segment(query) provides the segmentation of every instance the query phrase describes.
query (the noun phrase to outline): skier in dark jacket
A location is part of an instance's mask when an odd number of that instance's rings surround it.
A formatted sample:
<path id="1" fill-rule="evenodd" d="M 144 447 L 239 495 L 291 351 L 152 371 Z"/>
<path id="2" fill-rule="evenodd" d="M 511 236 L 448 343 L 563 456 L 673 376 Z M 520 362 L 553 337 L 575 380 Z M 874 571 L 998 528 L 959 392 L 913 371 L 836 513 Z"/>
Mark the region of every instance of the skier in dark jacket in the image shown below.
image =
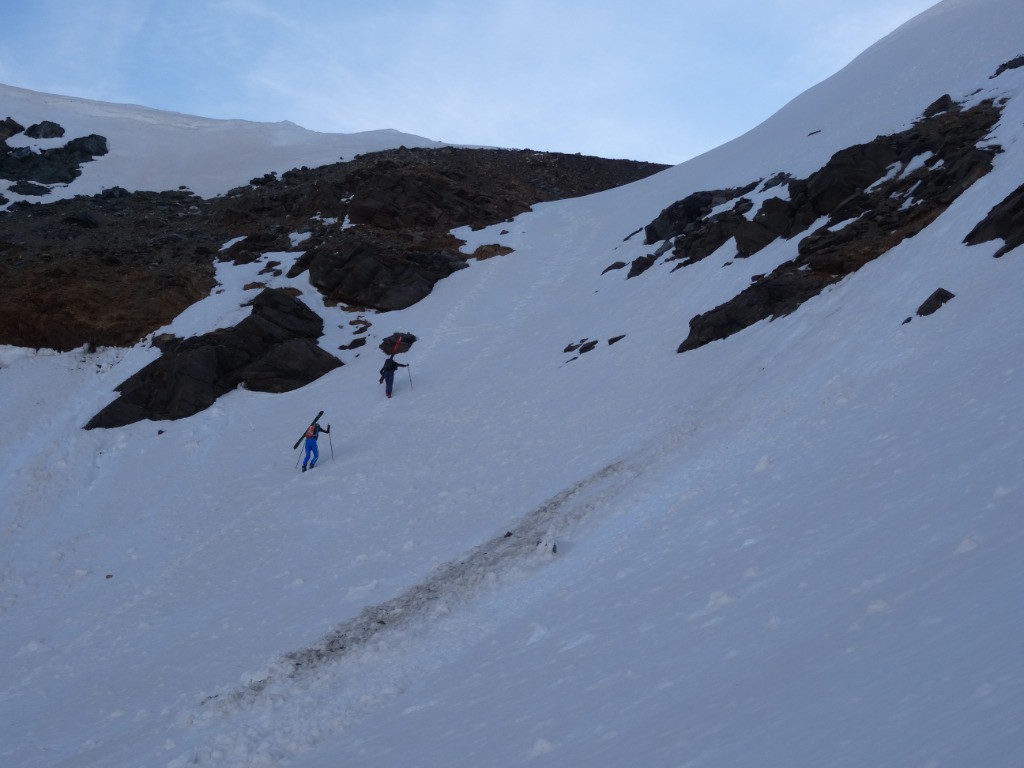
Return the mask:
<path id="1" fill-rule="evenodd" d="M 330 425 L 328 424 L 326 428 L 322 428 L 319 424 L 313 423 L 307 429 L 305 436 L 305 452 L 302 467 L 304 473 L 307 469 L 307 462 L 310 470 L 314 467 L 319 457 L 319 453 L 317 443 L 319 432 L 330 433 Z M 309 460 L 312 454 L 312 461 Z"/>
<path id="2" fill-rule="evenodd" d="M 408 367 L 405 364 L 397 363 L 392 354 L 385 362 L 380 370 L 380 378 L 379 383 L 386 383 L 386 394 L 387 398 L 391 398 L 393 389 L 394 377 L 396 370 L 400 367 Z"/>

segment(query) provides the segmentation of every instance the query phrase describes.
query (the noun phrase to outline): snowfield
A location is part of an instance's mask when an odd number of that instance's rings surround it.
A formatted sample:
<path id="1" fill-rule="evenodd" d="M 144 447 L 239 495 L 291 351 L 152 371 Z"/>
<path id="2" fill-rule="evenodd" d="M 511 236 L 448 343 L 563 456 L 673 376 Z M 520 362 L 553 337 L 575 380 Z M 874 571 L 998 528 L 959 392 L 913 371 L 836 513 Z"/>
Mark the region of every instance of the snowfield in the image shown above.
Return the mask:
<path id="1" fill-rule="evenodd" d="M 992 259 L 1001 242 L 965 247 L 964 235 L 1024 179 L 1024 67 L 990 78 L 999 65 L 1024 53 L 1024 9 L 1018 0 L 947 0 L 900 29 L 750 133 L 704 156 L 625 188 L 556 203 L 479 232 L 458 231 L 468 245 L 499 242 L 515 253 L 472 264 L 438 284 L 429 298 L 404 311 L 372 315 L 367 346 L 338 354 L 346 364 L 301 390 L 276 396 L 237 389 L 194 418 L 86 432 L 81 426 L 114 397 L 114 387 L 159 354 L 149 346 L 63 353 L 0 347 L 0 628 L 0 764 L 14 768 L 262 767 L 571 766 L 858 768 L 1020 768 L 1024 763 L 1024 251 Z M 687 193 L 817 168 L 837 149 L 903 128 L 945 92 L 957 99 L 1009 98 L 992 142 L 1003 146 L 994 167 L 927 229 L 784 317 L 680 355 L 689 321 L 796 254 L 797 241 L 778 241 L 749 259 L 735 259 L 732 245 L 678 272 L 661 261 L 635 280 L 604 267 L 655 251 L 633 233 Z M 88 113 L 114 148 L 138 131 L 184 132 L 204 121 L 131 107 L 83 105 L 22 92 L 43 118 Z M 219 288 L 163 330 L 195 335 L 238 322 L 255 292 L 242 289 L 267 261 L 297 257 L 274 252 L 253 265 L 219 267 Z M 349 315 L 324 305 L 303 275 L 269 283 L 294 286 L 325 321 L 324 349 L 335 352 L 354 337 Z M 377 381 L 380 340 L 399 330 L 417 335 L 389 401 Z M 239 170 L 241 180 L 209 180 L 198 148 L 175 157 L 181 181 L 195 191 L 234 186 L 284 163 Z M 303 475 L 291 446 L 321 408 L 332 433 L 320 437 L 321 464 Z M 80 191 L 128 184 L 112 157 L 90 166 Z M 252 138 L 283 127 L 218 126 L 241 155 Z M 939 286 L 956 295 L 933 316 L 917 317 L 914 310 Z M 377 149 L 378 135 L 332 144 L 334 156 Z M 584 338 L 600 342 L 586 355 L 563 351 Z"/>

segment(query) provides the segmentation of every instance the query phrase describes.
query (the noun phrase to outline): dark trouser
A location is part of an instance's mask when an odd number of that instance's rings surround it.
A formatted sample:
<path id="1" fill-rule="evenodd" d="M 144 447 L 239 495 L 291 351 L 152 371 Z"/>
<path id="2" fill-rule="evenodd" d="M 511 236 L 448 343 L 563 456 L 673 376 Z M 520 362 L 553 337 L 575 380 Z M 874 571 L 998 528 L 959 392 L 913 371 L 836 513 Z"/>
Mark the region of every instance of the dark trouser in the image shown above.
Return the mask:
<path id="1" fill-rule="evenodd" d="M 394 379 L 395 371 L 389 371 L 384 374 L 386 389 L 386 395 L 388 396 L 392 395 Z"/>

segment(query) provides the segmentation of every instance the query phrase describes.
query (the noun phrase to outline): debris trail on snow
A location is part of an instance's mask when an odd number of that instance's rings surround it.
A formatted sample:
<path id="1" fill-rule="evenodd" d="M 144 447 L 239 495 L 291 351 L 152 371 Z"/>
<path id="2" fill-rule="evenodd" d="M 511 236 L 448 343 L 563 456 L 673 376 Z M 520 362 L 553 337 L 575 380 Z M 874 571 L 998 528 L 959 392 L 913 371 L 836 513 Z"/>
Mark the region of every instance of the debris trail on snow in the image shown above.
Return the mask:
<path id="1" fill-rule="evenodd" d="M 555 538 L 626 490 L 642 472 L 639 466 L 618 460 L 566 488 L 527 514 L 518 525 L 497 535 L 460 558 L 437 567 L 424 581 L 389 601 L 364 609 L 358 616 L 334 628 L 313 645 L 280 655 L 243 685 L 205 696 L 194 709 L 179 716 L 178 724 L 186 728 L 222 723 L 198 750 L 171 763 L 172 768 L 216 762 L 224 754 L 243 755 L 250 765 L 303 753 L 356 719 L 400 693 L 423 669 L 423 658 L 434 658 L 435 666 L 448 655 L 435 651 L 426 655 L 416 650 L 435 641 L 452 653 L 475 637 L 490 631 L 490 624 L 475 617 L 463 617 L 474 603 L 483 603 L 495 590 L 528 577 L 558 551 Z M 223 720 L 238 723 L 225 733 Z"/>
<path id="2" fill-rule="evenodd" d="M 341 658 L 347 650 L 366 644 L 383 632 L 429 618 L 440 602 L 445 602 L 449 610 L 454 603 L 466 603 L 483 590 L 494 585 L 496 579 L 527 561 L 531 555 L 555 554 L 557 547 L 555 535 L 582 519 L 600 503 L 615 495 L 640 473 L 620 461 L 611 464 L 557 494 L 529 514 L 518 526 L 495 537 L 471 551 L 466 557 L 440 566 L 425 581 L 387 602 L 364 609 L 360 615 L 336 627 L 313 646 L 286 653 L 271 666 L 272 673 L 228 694 L 216 694 L 204 700 L 204 705 L 223 696 L 237 702 L 251 700 L 278 679 L 297 679 Z"/>

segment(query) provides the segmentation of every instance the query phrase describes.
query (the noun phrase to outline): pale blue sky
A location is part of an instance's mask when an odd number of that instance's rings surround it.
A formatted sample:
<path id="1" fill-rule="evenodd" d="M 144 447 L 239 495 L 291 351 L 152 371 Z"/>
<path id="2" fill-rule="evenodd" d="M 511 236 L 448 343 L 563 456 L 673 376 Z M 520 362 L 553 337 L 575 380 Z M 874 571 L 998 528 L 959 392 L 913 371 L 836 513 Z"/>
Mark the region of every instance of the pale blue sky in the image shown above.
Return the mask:
<path id="1" fill-rule="evenodd" d="M 0 83 L 44 92 L 152 107 L 208 117 L 294 122 L 312 130 L 343 133 L 391 128 L 446 142 L 533 149 L 676 163 L 721 144 L 755 126 L 801 92 L 834 73 L 871 44 L 937 1 L 933 0 L 369 0 L 0 0 Z"/>

